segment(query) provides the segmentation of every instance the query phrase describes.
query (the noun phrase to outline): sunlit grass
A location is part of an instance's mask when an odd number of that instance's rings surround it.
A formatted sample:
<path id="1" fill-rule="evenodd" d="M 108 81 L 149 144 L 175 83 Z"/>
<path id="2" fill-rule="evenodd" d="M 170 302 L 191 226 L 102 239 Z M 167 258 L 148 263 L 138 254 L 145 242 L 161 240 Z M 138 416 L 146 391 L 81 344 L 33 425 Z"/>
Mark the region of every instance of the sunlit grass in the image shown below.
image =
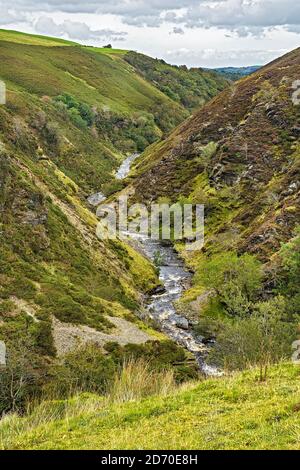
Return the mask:
<path id="1" fill-rule="evenodd" d="M 263 384 L 258 381 L 258 371 L 254 370 L 221 379 L 211 379 L 174 388 L 170 377 L 148 377 L 145 364 L 134 364 L 128 363 L 115 382 L 111 394 L 106 399 L 94 396 L 80 396 L 68 401 L 42 405 L 28 418 L 21 419 L 15 416 L 6 417 L 1 424 L 2 447 L 6 449 L 258 449 L 298 449 L 300 436 L 299 404 L 300 396 L 299 367 L 291 364 L 284 364 L 272 368 L 268 381 Z M 141 376 L 135 377 L 137 371 Z M 157 380 L 158 386 L 154 385 Z"/>

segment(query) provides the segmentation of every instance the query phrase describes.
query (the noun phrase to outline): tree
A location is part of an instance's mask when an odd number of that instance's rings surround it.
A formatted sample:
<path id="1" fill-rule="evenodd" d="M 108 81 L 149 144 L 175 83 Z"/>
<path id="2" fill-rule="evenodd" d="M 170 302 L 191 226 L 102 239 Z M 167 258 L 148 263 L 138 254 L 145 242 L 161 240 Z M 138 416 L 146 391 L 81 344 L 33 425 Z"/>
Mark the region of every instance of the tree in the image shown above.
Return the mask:
<path id="1" fill-rule="evenodd" d="M 70 109 L 69 109 L 68 113 L 72 122 L 79 128 L 81 129 L 85 129 L 87 126 L 87 124 L 85 120 L 81 117 L 80 113 L 77 108 L 72 108 Z"/>
<path id="2" fill-rule="evenodd" d="M 66 355 L 61 363 L 54 363 L 49 370 L 49 375 L 50 379 L 44 391 L 52 397 L 61 398 L 66 398 L 78 392 L 93 392 L 101 394 L 105 393 L 109 384 L 113 379 L 116 370 L 116 366 L 111 358 L 103 354 L 103 351 L 97 346 L 93 344 L 89 344 L 78 349 Z"/>
<path id="3" fill-rule="evenodd" d="M 94 113 L 90 107 L 90 106 L 84 103 L 80 103 L 78 107 L 78 110 L 82 119 L 86 122 L 88 126 L 91 126 L 93 124 L 94 118 Z"/>
<path id="4" fill-rule="evenodd" d="M 259 366 L 260 370 L 260 381 L 266 380 L 269 365 L 291 357 L 291 346 L 296 337 L 296 323 L 286 322 L 286 302 L 284 298 L 280 296 L 268 301 L 256 304 L 254 313 L 251 316 L 231 321 L 224 321 L 219 329 L 217 336 L 216 346 L 212 350 L 209 356 L 210 362 L 230 371 L 233 370 L 242 370 L 248 367 L 255 366 Z"/>
<path id="5" fill-rule="evenodd" d="M 216 255 L 209 259 L 201 275 L 201 280 L 206 287 L 215 291 L 221 302 L 225 307 L 228 314 L 242 316 L 250 313 L 252 304 L 255 300 L 262 286 L 262 268 L 261 264 L 254 256 L 247 254 L 240 256 L 233 252 L 228 252 Z"/>
<path id="6" fill-rule="evenodd" d="M 34 341 L 32 336 L 25 332 L 25 334 L 21 335 L 12 342 L 7 344 L 7 362 L 6 367 L 0 370 L 0 415 L 12 411 L 24 411 L 26 404 L 32 397 L 40 393 L 40 388 L 45 372 L 45 365 L 42 359 L 34 353 Z"/>
<path id="7" fill-rule="evenodd" d="M 300 309 L 300 225 L 295 232 L 295 237 L 288 243 L 282 246 L 280 253 L 280 255 L 282 262 L 282 276 L 280 290 L 283 294 L 289 296 L 289 301 L 288 305 L 291 315 L 299 313 Z"/>

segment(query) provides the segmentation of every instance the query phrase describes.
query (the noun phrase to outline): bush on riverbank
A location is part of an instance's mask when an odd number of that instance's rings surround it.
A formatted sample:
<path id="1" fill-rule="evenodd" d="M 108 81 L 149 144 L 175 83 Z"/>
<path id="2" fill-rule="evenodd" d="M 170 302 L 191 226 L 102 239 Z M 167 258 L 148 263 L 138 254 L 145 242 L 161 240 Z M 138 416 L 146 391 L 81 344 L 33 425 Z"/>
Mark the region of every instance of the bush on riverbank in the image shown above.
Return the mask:
<path id="1" fill-rule="evenodd" d="M 12 412 L 23 413 L 31 402 L 47 399 L 66 399 L 78 393 L 96 393 L 100 395 L 107 394 L 114 385 L 116 376 L 124 370 L 125 378 L 127 365 L 133 375 L 134 364 L 137 364 L 137 368 L 149 371 L 149 375 L 154 377 L 158 376 L 171 375 L 176 383 L 197 379 L 200 375 L 195 361 L 190 362 L 191 356 L 183 349 L 170 340 L 158 341 L 150 341 L 144 344 L 130 344 L 122 346 L 116 343 L 107 343 L 104 351 L 96 345 L 90 344 L 72 352 L 61 358 L 52 358 L 51 361 L 39 357 L 35 345 L 36 341 L 34 329 L 31 325 L 30 332 L 25 332 L 22 339 L 8 345 L 9 354 L 6 368 L 0 371 L 0 416 L 5 413 Z"/>

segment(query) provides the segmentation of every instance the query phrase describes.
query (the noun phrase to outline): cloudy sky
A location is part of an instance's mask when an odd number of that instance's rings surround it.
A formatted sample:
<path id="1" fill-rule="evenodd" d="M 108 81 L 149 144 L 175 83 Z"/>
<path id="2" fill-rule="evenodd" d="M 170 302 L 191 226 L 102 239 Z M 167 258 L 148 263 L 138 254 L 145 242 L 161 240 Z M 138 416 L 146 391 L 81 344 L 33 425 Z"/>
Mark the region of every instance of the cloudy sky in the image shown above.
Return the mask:
<path id="1" fill-rule="evenodd" d="M 263 64 L 300 45 L 300 0 L 13 0 L 0 0 L 0 27 L 66 38 L 86 44 L 101 45 L 110 42 L 116 47 L 137 50 L 155 57 L 163 58 L 171 63 L 211 67 L 233 65 L 237 66 L 246 65 Z"/>

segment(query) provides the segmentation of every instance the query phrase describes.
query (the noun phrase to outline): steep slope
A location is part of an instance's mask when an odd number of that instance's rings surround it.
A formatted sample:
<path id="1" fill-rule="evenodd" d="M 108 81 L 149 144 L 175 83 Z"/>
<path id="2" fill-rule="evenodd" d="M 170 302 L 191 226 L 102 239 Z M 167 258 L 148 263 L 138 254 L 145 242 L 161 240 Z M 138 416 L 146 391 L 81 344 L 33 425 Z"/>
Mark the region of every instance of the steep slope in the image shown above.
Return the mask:
<path id="1" fill-rule="evenodd" d="M 22 153 L 2 149 L 0 158 L 1 168 L 0 182 L 1 234 L 0 292 L 1 314 L 0 335 L 6 340 L 25 331 L 29 322 L 41 351 L 47 354 L 54 354 L 51 321 L 53 316 L 63 322 L 86 325 L 101 331 L 108 332 L 114 327 L 107 316 L 125 316 L 134 321 L 133 313 L 138 305 L 142 291 L 156 284 L 155 272 L 151 266 L 131 248 L 118 242 L 102 243 L 96 237 L 96 217 L 86 209 L 80 200 L 76 184 L 57 169 L 55 165 L 46 161 L 36 168 Z M 29 316 L 24 305 L 29 307 L 33 314 Z M 43 328 L 43 338 L 39 336 Z M 18 305 L 22 305 L 19 313 Z"/>
<path id="2" fill-rule="evenodd" d="M 208 380 L 196 385 L 190 385 L 178 390 L 173 390 L 169 396 L 157 396 L 125 403 L 112 403 L 98 396 L 81 396 L 64 403 L 60 402 L 43 404 L 28 418 L 8 418 L 0 424 L 1 441 L 4 449 L 135 449 L 184 450 L 188 449 L 205 450 L 248 450 L 252 449 L 269 450 L 299 449 L 299 371 L 296 366 L 284 365 L 272 369 L 268 382 L 264 384 L 257 382 L 257 370 L 236 375 L 231 378 Z"/>
<path id="3" fill-rule="evenodd" d="M 217 73 L 199 68 L 191 68 L 189 69 L 185 66 L 176 66 L 167 64 L 164 60 L 155 59 L 135 52 L 128 52 L 123 58 L 129 63 L 146 79 L 152 83 L 173 100 L 179 103 L 188 110 L 193 111 L 198 108 L 211 98 L 228 86 L 228 78 L 219 76 Z"/>
<path id="4" fill-rule="evenodd" d="M 255 253 L 265 260 L 278 250 L 282 241 L 288 241 L 300 220 L 299 203 L 300 192 L 299 178 L 300 174 L 299 157 L 300 107 L 293 104 L 292 96 L 295 91 L 293 84 L 300 76 L 300 51 L 297 49 L 260 70 L 253 75 L 238 82 L 215 98 L 173 132 L 168 139 L 149 148 L 136 164 L 133 183 L 136 199 L 143 201 L 155 200 L 160 196 L 170 197 L 173 201 L 182 196 L 188 197 L 190 202 L 206 204 L 206 249 L 214 250 L 236 249 Z"/>
<path id="5" fill-rule="evenodd" d="M 26 133 L 35 133 L 46 156 L 50 157 L 82 187 L 90 191 L 99 189 L 102 184 L 112 180 L 112 175 L 121 158 L 120 151 L 126 152 L 144 148 L 149 142 L 142 135 L 146 132 L 151 143 L 161 135 L 162 131 L 154 121 L 153 110 L 162 108 L 166 116 L 176 115 L 173 125 L 185 116 L 183 109 L 178 109 L 174 103 L 146 82 L 141 80 L 121 59 L 115 59 L 111 56 L 75 46 L 48 47 L 18 44 L 2 41 L 0 45 L 1 77 L 8 89 L 8 98 L 6 109 L 11 111 L 12 117 L 29 128 Z M 138 118 L 143 122 L 136 126 Z"/>

